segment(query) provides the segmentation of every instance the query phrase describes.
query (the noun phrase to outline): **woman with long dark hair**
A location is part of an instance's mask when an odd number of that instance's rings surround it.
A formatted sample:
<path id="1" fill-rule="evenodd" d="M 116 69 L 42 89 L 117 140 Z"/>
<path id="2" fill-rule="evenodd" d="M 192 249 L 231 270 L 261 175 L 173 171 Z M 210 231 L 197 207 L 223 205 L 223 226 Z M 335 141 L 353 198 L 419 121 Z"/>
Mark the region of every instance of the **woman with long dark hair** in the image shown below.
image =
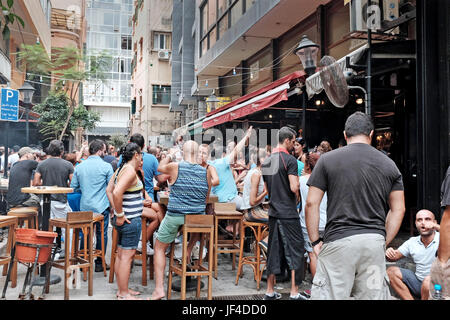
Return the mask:
<path id="1" fill-rule="evenodd" d="M 107 192 L 112 195 L 114 201 L 115 213 L 112 224 L 116 229 L 118 233 L 118 247 L 114 269 L 117 280 L 118 290 L 117 296 L 119 300 L 140 300 L 135 296 L 141 293 L 133 291 L 128 288 L 128 284 L 132 262 L 140 239 L 141 229 L 141 217 L 144 207 L 149 205 L 148 201 L 149 197 L 145 190 L 144 181 L 141 170 L 143 161 L 140 147 L 134 143 L 130 143 L 121 149 L 122 161 L 121 165 L 115 173 L 108 186 Z"/>

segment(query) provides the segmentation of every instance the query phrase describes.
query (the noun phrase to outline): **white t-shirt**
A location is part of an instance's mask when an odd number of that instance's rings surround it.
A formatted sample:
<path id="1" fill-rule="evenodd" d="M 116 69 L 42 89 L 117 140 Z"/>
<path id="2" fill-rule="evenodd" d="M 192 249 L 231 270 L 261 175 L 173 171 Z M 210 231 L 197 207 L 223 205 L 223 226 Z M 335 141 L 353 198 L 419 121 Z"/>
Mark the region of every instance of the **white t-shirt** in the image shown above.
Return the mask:
<path id="1" fill-rule="evenodd" d="M 8 163 L 11 168 L 15 162 L 16 163 L 19 159 L 19 157 L 18 153 L 16 153 L 8 157 Z"/>
<path id="2" fill-rule="evenodd" d="M 435 236 L 432 242 L 426 248 L 421 240 L 421 236 L 412 237 L 400 246 L 398 249 L 401 254 L 406 257 L 411 257 L 416 265 L 416 270 L 415 274 L 419 280 L 423 281 L 424 278 L 430 274 L 430 270 L 432 264 L 436 258 L 436 253 L 439 246 L 440 234 L 436 230 Z"/>
<path id="3" fill-rule="evenodd" d="M 309 176 L 302 176 L 299 178 L 300 186 L 300 190 L 302 206 L 300 213 L 300 220 L 302 228 L 306 229 L 305 213 L 305 209 L 307 197 L 309 189 L 309 186 L 307 186 L 307 182 L 309 178 Z M 320 206 L 320 214 L 319 231 L 321 231 L 325 230 L 325 228 L 327 220 L 327 193 L 325 193 L 322 199 Z"/>

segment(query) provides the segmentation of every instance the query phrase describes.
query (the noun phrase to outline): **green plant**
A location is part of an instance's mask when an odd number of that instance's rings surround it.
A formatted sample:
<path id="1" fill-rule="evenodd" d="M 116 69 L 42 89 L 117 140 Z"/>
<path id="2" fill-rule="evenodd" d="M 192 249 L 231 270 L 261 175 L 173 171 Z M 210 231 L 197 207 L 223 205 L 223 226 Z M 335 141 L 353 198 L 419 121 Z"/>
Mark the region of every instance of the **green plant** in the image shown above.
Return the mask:
<path id="1" fill-rule="evenodd" d="M 0 0 L 0 5 L 5 22 L 4 20 L 3 24 L 1 20 L 0 21 L 0 30 L 2 30 L 2 35 L 5 40 L 9 39 L 10 37 L 10 30 L 8 25 L 13 24 L 16 20 L 23 26 L 21 27 L 26 27 L 23 19 L 19 16 L 12 12 L 14 3 L 14 0 L 6 0 L 6 7 L 3 3 L 3 0 Z"/>
<path id="2" fill-rule="evenodd" d="M 51 74 L 54 79 L 54 89 L 57 93 L 61 91 L 65 93 L 68 99 L 68 110 L 66 118 L 62 120 L 63 125 L 59 139 L 62 140 L 68 130 L 71 119 L 78 105 L 78 97 L 84 82 L 95 79 L 100 83 L 105 82 L 105 71 L 110 67 L 112 59 L 106 52 L 102 52 L 97 56 L 93 57 L 89 57 L 89 62 L 80 50 L 75 47 L 52 48 L 52 53 L 50 58 L 46 53 L 44 48 L 38 43 L 33 45 L 22 45 L 21 50 L 18 54 L 18 58 L 26 67 L 27 72 L 39 75 L 46 75 Z"/>
<path id="3" fill-rule="evenodd" d="M 41 115 L 38 124 L 41 132 L 46 138 L 46 140 L 50 140 L 57 139 L 62 140 L 61 135 L 64 137 L 62 133 L 65 128 L 65 120 L 67 119 L 69 111 L 69 99 L 64 91 L 58 91 L 60 92 L 52 91 L 43 103 L 38 105 L 34 106 L 33 110 Z M 86 129 L 91 130 L 95 128 L 96 124 L 100 121 L 100 117 L 99 113 L 87 110 L 83 105 L 79 105 L 74 110 L 67 127 L 67 131 L 75 130 L 80 127 Z"/>
<path id="4" fill-rule="evenodd" d="M 118 150 L 125 145 L 126 145 L 127 141 L 127 137 L 122 135 L 116 134 L 114 135 L 112 135 L 110 139 L 107 143 L 110 145 L 112 145 Z"/>

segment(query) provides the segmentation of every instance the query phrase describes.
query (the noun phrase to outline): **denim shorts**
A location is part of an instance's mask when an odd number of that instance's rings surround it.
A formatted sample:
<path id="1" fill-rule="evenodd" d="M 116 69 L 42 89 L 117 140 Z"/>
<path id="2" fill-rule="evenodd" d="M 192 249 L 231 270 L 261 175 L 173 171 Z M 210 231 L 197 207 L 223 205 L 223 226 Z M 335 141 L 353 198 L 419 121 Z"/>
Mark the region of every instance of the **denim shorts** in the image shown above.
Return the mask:
<path id="1" fill-rule="evenodd" d="M 131 223 L 129 224 L 125 221 L 123 225 L 119 226 L 116 225 L 116 217 L 114 217 L 112 224 L 116 229 L 118 233 L 118 247 L 119 247 L 125 250 L 137 250 L 142 230 L 142 221 L 140 216 L 135 218 L 129 219 Z"/>
<path id="2" fill-rule="evenodd" d="M 418 279 L 415 273 L 411 270 L 403 268 L 400 268 L 400 269 L 402 276 L 402 280 L 408 288 L 414 297 L 415 295 L 416 299 L 421 297 L 421 293 L 422 281 Z"/>

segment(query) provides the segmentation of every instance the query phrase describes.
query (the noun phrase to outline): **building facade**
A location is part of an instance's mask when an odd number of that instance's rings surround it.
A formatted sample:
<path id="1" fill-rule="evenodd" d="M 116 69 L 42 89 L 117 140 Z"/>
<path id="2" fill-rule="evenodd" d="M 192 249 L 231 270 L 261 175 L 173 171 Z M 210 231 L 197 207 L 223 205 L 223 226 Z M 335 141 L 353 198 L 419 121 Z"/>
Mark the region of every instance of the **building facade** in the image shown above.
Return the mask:
<path id="1" fill-rule="evenodd" d="M 131 72 L 132 48 L 132 28 L 131 21 L 134 10 L 133 0 L 115 0 L 111 1 L 99 0 L 88 0 L 86 7 L 87 32 L 86 41 L 86 47 L 87 63 L 99 56 L 104 54 L 111 58 L 109 69 L 105 72 L 105 81 L 95 80 L 88 81 L 84 84 L 83 93 L 84 105 L 89 109 L 100 113 L 101 120 L 96 129 L 87 133 L 90 140 L 97 138 L 107 139 L 113 135 L 129 135 L 129 129 L 131 97 Z"/>
<path id="2" fill-rule="evenodd" d="M 9 86 L 13 89 L 18 89 L 23 85 L 25 80 L 28 80 L 36 90 L 32 102 L 34 104 L 41 103 L 46 97 L 50 89 L 50 78 L 40 77 L 27 72 L 22 62 L 17 58 L 17 54 L 20 50 L 22 44 L 32 45 L 40 42 L 49 56 L 51 53 L 51 18 L 52 2 L 49 0 L 15 0 L 10 11 L 23 19 L 24 23 L 23 27 L 16 19 L 14 23 L 9 24 L 10 34 L 9 38 L 2 38 L 0 41 L 0 87 L 5 87 Z M 19 116 L 19 122 L 15 123 L 13 122 L 9 123 L 9 128 L 10 132 L 8 142 L 1 140 L 0 144 L 11 147 L 15 145 L 24 146 L 26 141 L 25 116 L 26 110 L 20 101 Z M 29 124 L 30 134 L 30 144 L 39 144 L 39 134 L 36 126 L 38 115 L 31 111 Z M 0 18 L 2 22 L 2 28 L 4 25 L 4 17 L 3 12 L 0 12 Z M 0 131 L 4 130 L 5 123 L 0 121 Z"/>
<path id="3" fill-rule="evenodd" d="M 190 35 L 194 42 L 194 77 L 191 92 L 192 101 L 197 101 L 197 108 L 214 90 L 217 97 L 232 101 L 214 110 L 207 110 L 205 118 L 200 115 L 179 129 L 178 133 L 194 134 L 197 128 L 205 130 L 212 128 L 220 130 L 246 128 L 251 125 L 258 130 L 279 128 L 287 125 L 301 132 L 311 149 L 326 138 L 335 148 L 341 138 L 346 118 L 355 111 L 367 111 L 366 105 L 370 106 L 370 112 L 375 124 L 374 146 L 388 153 L 402 172 L 405 186 L 407 210 L 403 226 L 414 231 L 414 214 L 418 209 L 427 208 L 439 215 L 439 188 L 449 163 L 449 64 L 450 32 L 448 18 L 450 2 L 443 0 L 422 1 L 384 0 L 376 11 L 377 33 L 372 33 L 370 44 L 364 12 L 367 8 L 367 0 L 307 0 L 303 1 L 285 0 L 197 0 L 194 5 L 195 19 Z M 342 71 L 349 71 L 348 103 L 342 108 L 335 107 L 321 82 L 320 59 L 325 56 L 334 57 Z M 309 78 L 294 51 L 304 34 L 319 46 L 317 72 Z M 189 105 L 173 102 L 172 108 L 186 113 Z M 305 90 L 319 83 L 319 89 L 307 95 Z M 185 33 L 174 34 L 174 38 L 182 38 L 185 50 Z M 371 65 L 370 84 L 367 80 L 369 60 Z"/>
<path id="4" fill-rule="evenodd" d="M 172 0 L 135 1 L 135 12 L 133 18 L 133 35 L 132 39 L 134 56 L 132 66 L 132 80 L 133 86 L 132 90 L 133 102 L 131 127 L 133 133 L 141 133 L 147 140 L 147 145 L 155 146 L 159 145 L 172 146 L 172 133 L 179 125 L 179 116 L 177 112 L 169 112 L 173 93 L 171 64 L 178 63 L 174 55 L 178 49 L 172 45 Z"/>

